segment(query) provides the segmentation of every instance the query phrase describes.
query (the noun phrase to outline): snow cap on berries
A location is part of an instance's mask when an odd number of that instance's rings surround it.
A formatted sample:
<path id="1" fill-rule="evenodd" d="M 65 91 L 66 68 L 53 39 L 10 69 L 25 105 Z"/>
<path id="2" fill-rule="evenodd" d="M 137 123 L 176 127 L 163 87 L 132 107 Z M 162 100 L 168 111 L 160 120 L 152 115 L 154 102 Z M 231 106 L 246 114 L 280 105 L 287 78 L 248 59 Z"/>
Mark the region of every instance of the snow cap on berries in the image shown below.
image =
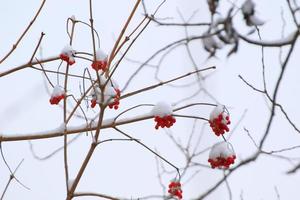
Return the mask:
<path id="1" fill-rule="evenodd" d="M 236 157 L 235 153 L 231 144 L 228 142 L 222 141 L 224 142 L 215 143 L 217 144 L 213 145 L 210 151 L 209 156 L 208 162 L 210 163 L 212 168 L 218 167 L 219 168 L 229 168 L 230 165 L 233 164 Z"/>
<path id="2" fill-rule="evenodd" d="M 225 107 L 224 105 L 219 105 L 221 104 L 218 105 L 214 108 L 210 114 L 210 115 L 209 119 L 212 120 L 216 118 L 218 118 L 219 115 L 223 113 L 224 113 Z"/>
<path id="3" fill-rule="evenodd" d="M 65 46 L 62 50 L 60 56 L 61 59 L 65 61 L 70 65 L 74 64 L 75 62 L 74 56 L 75 52 L 75 50 L 73 50 L 72 46 L 68 44 L 68 45 Z"/>
<path id="4" fill-rule="evenodd" d="M 68 44 L 62 49 L 61 53 L 62 53 L 70 57 L 72 56 L 72 58 L 75 53 L 76 52 L 70 44 Z"/>
<path id="5" fill-rule="evenodd" d="M 75 15 L 72 15 L 70 18 L 71 20 L 76 21 L 76 19 Z"/>
<path id="6" fill-rule="evenodd" d="M 51 96 L 51 97 L 64 95 L 65 94 L 64 90 L 61 86 L 57 85 L 53 88 L 53 90 Z"/>
<path id="7" fill-rule="evenodd" d="M 173 114 L 173 110 L 171 105 L 168 103 L 162 101 L 160 102 L 159 102 L 154 106 L 152 110 L 152 114 L 155 116 L 163 117 L 166 116 L 171 115 Z"/>
<path id="8" fill-rule="evenodd" d="M 60 101 L 61 100 L 65 98 L 65 93 L 63 89 L 64 88 L 62 88 L 58 85 L 57 84 L 54 88 L 52 93 L 51 96 L 50 100 L 49 100 L 52 105 L 54 104 L 58 104 Z"/>
<path id="9" fill-rule="evenodd" d="M 119 106 L 120 94 L 121 96 L 120 91 L 116 82 L 112 80 L 110 80 L 106 86 L 104 90 L 104 103 L 107 104 L 108 104 L 109 108 L 119 109 L 118 108 Z M 97 103 L 101 103 L 101 101 L 102 95 L 101 90 L 98 85 L 99 84 L 96 84 L 90 94 L 92 96 L 91 105 L 92 108 L 96 106 Z M 104 85 L 106 79 L 102 77 L 101 76 L 100 81 L 101 85 L 103 83 Z"/>

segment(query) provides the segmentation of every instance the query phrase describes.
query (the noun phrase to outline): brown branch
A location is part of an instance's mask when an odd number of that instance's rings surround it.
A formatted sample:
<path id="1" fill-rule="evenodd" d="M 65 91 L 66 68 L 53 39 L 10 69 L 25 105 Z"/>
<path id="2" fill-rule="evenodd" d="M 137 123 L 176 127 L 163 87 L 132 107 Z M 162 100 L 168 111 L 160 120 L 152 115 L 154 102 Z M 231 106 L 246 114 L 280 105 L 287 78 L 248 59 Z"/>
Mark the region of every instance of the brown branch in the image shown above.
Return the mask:
<path id="1" fill-rule="evenodd" d="M 117 41 L 116 41 L 112 50 L 109 57 L 108 62 L 108 70 L 106 71 L 109 71 L 109 68 L 113 59 L 114 59 L 115 53 L 116 50 L 129 24 L 132 18 L 133 17 L 136 10 L 141 1 L 142 0 L 137 0 L 128 18 L 119 35 Z"/>
<path id="2" fill-rule="evenodd" d="M 121 99 L 129 97 L 140 93 L 143 92 L 154 89 L 157 87 L 161 86 L 168 83 L 173 82 L 186 77 L 196 73 L 199 73 L 200 72 L 209 70 L 217 68 L 214 66 L 210 67 L 207 68 L 201 69 L 191 72 L 190 72 L 184 75 L 171 79 L 167 81 L 161 82 L 157 84 L 152 85 L 138 90 L 131 92 L 121 96 Z"/>
<path id="3" fill-rule="evenodd" d="M 8 181 L 0 198 L 0 200 L 3 200 L 5 194 L 12 180 L 15 179 L 15 174 L 23 162 L 24 160 L 23 158 L 19 163 L 15 169 L 12 174 L 10 174 Z"/>
<path id="4" fill-rule="evenodd" d="M 51 58 L 47 58 L 49 59 L 40 60 L 38 63 L 37 61 L 35 62 L 27 63 L 14 68 L 3 72 L 1 73 L 0 74 L 0 78 L 15 72 L 26 68 L 29 67 L 33 67 L 31 66 L 36 65 L 40 63 L 45 63 L 53 61 L 58 60 L 61 58 L 59 57 L 53 57 Z"/>
<path id="5" fill-rule="evenodd" d="M 80 197 L 91 196 L 103 198 L 111 200 L 121 200 L 118 198 L 113 197 L 106 195 L 97 193 L 87 192 L 77 192 L 79 193 L 74 193 L 73 197 Z"/>
<path id="6" fill-rule="evenodd" d="M 42 32 L 37 45 L 36 46 L 34 51 L 30 59 L 29 63 L 31 63 L 32 62 L 35 55 L 38 49 L 45 34 L 45 33 Z"/>

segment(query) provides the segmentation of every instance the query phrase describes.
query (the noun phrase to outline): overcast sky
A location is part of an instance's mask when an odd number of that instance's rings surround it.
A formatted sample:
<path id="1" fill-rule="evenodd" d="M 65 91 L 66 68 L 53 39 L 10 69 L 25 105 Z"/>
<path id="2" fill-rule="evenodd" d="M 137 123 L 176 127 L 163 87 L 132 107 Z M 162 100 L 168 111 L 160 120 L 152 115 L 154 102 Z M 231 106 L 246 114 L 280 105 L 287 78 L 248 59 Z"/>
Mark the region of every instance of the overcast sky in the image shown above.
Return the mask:
<path id="1" fill-rule="evenodd" d="M 229 108 L 233 128 L 246 111 L 244 119 L 235 130 L 230 140 L 238 157 L 238 163 L 255 151 L 255 147 L 243 129 L 247 128 L 255 140 L 259 140 L 266 127 L 269 111 L 268 105 L 263 97 L 246 86 L 237 76 L 241 75 L 258 87 L 262 89 L 261 58 L 261 49 L 241 42 L 238 54 L 227 59 L 223 51 L 215 58 L 207 61 L 207 54 L 203 49 L 200 40 L 191 43 L 192 53 L 200 69 L 214 65 L 218 68 L 204 83 L 205 87 L 218 101 Z M 92 191 L 119 197 L 135 198 L 155 194 L 163 194 L 157 176 L 155 156 L 138 145 L 130 142 L 116 143 L 103 144 L 95 153 L 79 184 L 78 191 Z M 23 134 L 51 130 L 60 126 L 62 122 L 62 108 L 49 105 L 49 86 L 41 72 L 30 69 L 26 69 L 0 79 L 1 102 L 0 107 L 0 134 Z M 27 141 L 2 144 L 6 159 L 12 168 L 16 167 L 20 160 L 25 159 L 17 174 L 18 179 L 31 189 L 27 190 L 14 181 L 10 186 L 4 199 L 65 199 L 65 181 L 62 151 L 46 161 L 37 161 L 32 155 Z M 63 1 L 54 0 L 47 1 L 40 15 L 13 55 L 0 65 L 0 72 L 4 71 L 28 62 L 42 31 L 46 34 L 42 42 L 42 58 L 57 56 L 68 41 L 66 30 L 66 19 L 73 15 L 78 19 L 87 22 L 89 18 L 87 1 Z M 275 187 L 279 191 L 281 199 L 296 199 L 299 195 L 298 189 L 299 173 L 289 176 L 284 173 L 292 167 L 291 163 L 280 159 L 262 156 L 255 162 L 240 169 L 229 178 L 233 199 L 240 199 L 241 192 L 245 199 L 276 199 Z M 22 1 L 2 1 L 0 8 L 0 16 L 2 27 L 0 31 L 0 58 L 7 52 L 30 21 L 40 4 L 40 0 Z M 95 28 L 99 31 L 101 48 L 109 53 L 135 1 L 113 1 L 94 1 Z M 161 129 L 156 131 L 152 120 L 120 127 L 131 135 L 143 141 L 177 166 L 184 164 L 184 157 Z M 139 61 L 145 61 L 157 50 L 170 42 L 184 37 L 184 29 L 176 27 L 160 27 L 152 23 L 133 46 L 127 57 Z M 293 29 L 291 17 L 288 13 L 285 1 L 256 1 L 259 17 L 266 22 L 261 31 L 264 40 L 280 39 L 282 35 L 282 10 L 286 25 L 283 34 L 288 35 Z M 157 17 L 180 23 L 179 11 L 187 20 L 195 10 L 194 22 L 205 22 L 210 21 L 206 1 L 187 0 L 167 0 L 158 12 Z M 299 120 L 298 104 L 300 97 L 296 92 L 300 90 L 297 84 L 299 70 L 296 53 L 299 48 L 296 44 L 295 53 L 292 57 L 281 87 L 278 100 L 282 103 L 293 121 Z M 165 87 L 121 101 L 120 111 L 109 111 L 106 117 L 114 116 L 119 112 L 134 105 L 144 103 L 155 103 L 162 100 L 174 103 L 193 93 L 196 87 L 184 88 Z M 267 151 L 297 145 L 299 136 L 279 113 L 273 124 L 272 133 L 265 147 Z M 159 77 L 163 79 L 171 78 L 193 70 L 192 65 L 184 48 L 180 48 L 172 52 L 162 64 Z M 200 173 L 191 181 L 183 187 L 185 200 L 196 197 L 214 184 L 222 175 L 221 171 L 202 168 Z M 83 135 L 69 147 L 70 178 L 75 176 L 90 144 L 90 137 Z M 268 88 L 272 89 L 279 72 L 278 49 L 265 50 L 266 71 Z M 90 30 L 86 26 L 79 25 L 76 30 L 73 47 L 77 50 L 92 52 Z M 33 141 L 35 151 L 42 157 L 63 145 L 63 137 L 54 139 Z M 147 66 L 126 90 L 131 91 L 154 83 L 155 70 Z M 178 119 L 171 133 L 185 143 L 192 130 L 193 120 Z M 131 73 L 139 66 L 135 63 L 124 61 L 121 65 L 114 78 L 122 88 Z M 197 127 L 198 135 L 203 124 L 205 131 L 199 149 L 204 149 L 221 140 L 210 133 L 208 124 L 200 122 Z M 225 183 L 206 199 L 229 199 Z M 9 172 L 1 160 L 0 165 L 0 192 L 5 186 Z M 82 80 L 73 79 L 70 85 L 70 91 L 78 96 Z M 190 102 L 216 102 L 204 93 L 194 97 Z M 74 73 L 82 74 L 84 68 L 88 66 L 88 62 L 82 61 L 70 70 Z M 198 108 L 188 113 L 209 117 L 210 108 Z M 142 7 L 140 7 L 129 29 L 137 25 L 142 18 Z M 235 23 L 244 35 L 250 30 L 243 25 L 242 15 Z M 103 138 L 119 138 L 119 134 L 111 130 L 104 130 Z M 155 1 L 146 1 L 148 12 L 153 12 L 159 3 Z M 175 174 L 163 175 L 163 183 L 166 187 Z M 206 28 L 193 28 L 189 30 L 191 35 L 201 34 Z M 144 108 L 133 112 L 129 115 L 148 113 L 151 108 Z M 199 157 L 198 162 L 207 164 L 208 152 Z M 53 62 L 45 66 L 56 71 L 60 62 Z M 286 155 L 298 158 L 299 151 L 295 150 Z M 75 118 L 70 124 L 77 125 L 83 121 Z M 226 1 L 221 10 L 226 10 L 230 4 Z M 56 75 L 50 75 L 51 80 L 56 83 Z M 87 110 L 89 116 L 96 114 L 91 110 Z M 173 169 L 165 165 L 168 171 Z M 252 38 L 258 38 L 254 33 Z M 286 49 L 282 49 L 285 56 Z M 185 80 L 192 81 L 192 77 Z M 158 58 L 152 62 L 157 63 Z"/>

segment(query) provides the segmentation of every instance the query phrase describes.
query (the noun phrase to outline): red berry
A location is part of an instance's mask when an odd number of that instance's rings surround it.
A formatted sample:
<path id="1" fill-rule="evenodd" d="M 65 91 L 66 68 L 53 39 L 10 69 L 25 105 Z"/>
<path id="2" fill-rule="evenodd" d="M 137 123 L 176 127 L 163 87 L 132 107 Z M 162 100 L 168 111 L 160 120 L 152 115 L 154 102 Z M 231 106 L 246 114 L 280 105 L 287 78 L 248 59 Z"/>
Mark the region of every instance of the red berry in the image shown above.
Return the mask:
<path id="1" fill-rule="evenodd" d="M 95 107 L 97 103 L 96 99 L 92 99 L 91 102 L 91 107 L 94 108 Z"/>
<path id="2" fill-rule="evenodd" d="M 60 101 L 61 100 L 65 98 L 65 95 L 63 94 L 59 96 L 54 96 L 50 98 L 49 102 L 51 103 L 49 104 L 55 105 L 53 104 L 58 104 Z"/>

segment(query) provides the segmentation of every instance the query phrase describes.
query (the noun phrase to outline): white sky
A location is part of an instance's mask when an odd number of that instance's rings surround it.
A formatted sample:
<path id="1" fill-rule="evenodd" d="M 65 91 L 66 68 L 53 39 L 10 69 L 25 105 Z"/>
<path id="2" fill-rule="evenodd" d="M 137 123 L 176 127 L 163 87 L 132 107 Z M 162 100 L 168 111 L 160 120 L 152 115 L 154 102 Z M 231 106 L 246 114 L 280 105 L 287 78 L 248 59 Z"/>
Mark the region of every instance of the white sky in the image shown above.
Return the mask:
<path id="1" fill-rule="evenodd" d="M 253 84 L 262 88 L 260 49 L 241 42 L 238 54 L 226 59 L 223 53 L 216 59 L 205 62 L 207 55 L 203 50 L 200 41 L 192 42 L 193 55 L 200 67 L 217 66 L 217 70 L 205 83 L 206 87 L 218 101 L 228 106 L 234 127 L 246 109 L 246 117 L 235 131 L 230 141 L 238 157 L 238 162 L 256 150 L 254 146 L 243 130 L 244 127 L 248 129 L 255 140 L 259 140 L 265 129 L 269 111 L 264 99 L 239 80 L 238 75 L 242 75 Z M 92 191 L 120 197 L 136 198 L 143 195 L 161 194 L 161 189 L 157 179 L 155 159 L 153 155 L 135 143 L 128 142 L 120 143 L 105 143 L 96 152 L 79 184 L 78 191 Z M 0 133 L 9 134 L 34 132 L 49 130 L 60 126 L 62 119 L 62 109 L 49 105 L 49 98 L 42 73 L 27 69 L 0 79 L 1 102 L 0 107 Z M 65 199 L 65 188 L 62 152 L 46 161 L 39 161 L 33 158 L 27 141 L 2 144 L 8 162 L 13 169 L 23 157 L 25 160 L 16 176 L 32 190 L 28 191 L 15 182 L 10 185 L 5 199 Z M 88 5 L 86 1 L 68 1 L 48 0 L 37 20 L 16 51 L 0 68 L 1 72 L 24 63 L 30 58 L 41 31 L 47 33 L 42 43 L 44 58 L 58 54 L 68 41 L 65 29 L 66 19 L 74 14 L 77 19 L 88 22 Z M 299 195 L 298 189 L 299 173 L 288 177 L 284 173 L 293 166 L 285 161 L 263 156 L 254 163 L 250 164 L 234 173 L 229 179 L 234 199 L 240 199 L 241 191 L 246 199 L 276 199 L 275 186 L 278 190 L 282 199 L 296 199 Z M 0 55 L 4 55 L 27 25 L 41 2 L 37 0 L 25 1 L 2 1 L 0 8 L 0 16 L 2 27 L 0 31 Z M 135 1 L 111 1 L 94 1 L 95 28 L 99 31 L 101 39 L 101 47 L 108 53 Z M 163 130 L 154 130 L 154 122 L 150 120 L 121 128 L 151 147 L 156 149 L 173 163 L 179 166 L 184 163 L 184 158 L 165 134 Z M 154 24 L 149 26 L 130 51 L 128 57 L 142 62 L 158 49 L 171 41 L 184 37 L 184 32 L 182 28 L 160 27 Z M 293 30 L 292 23 L 285 2 L 277 0 L 271 1 L 257 1 L 258 15 L 267 22 L 262 31 L 262 38 L 270 40 L 281 38 L 281 7 L 287 24 L 285 34 Z M 299 121 L 298 103 L 300 96 L 296 95 L 299 88 L 297 84 L 299 71 L 296 53 L 291 58 L 289 68 L 285 75 L 278 100 L 283 104 L 293 121 Z M 165 2 L 157 17 L 172 17 L 176 22 L 180 21 L 177 10 L 181 11 L 187 19 L 195 9 L 199 8 L 194 21 L 208 21 L 209 17 L 205 2 L 177 0 Z M 121 108 L 143 103 L 155 103 L 161 100 L 175 102 L 192 93 L 195 88 L 185 89 L 161 88 L 121 102 Z M 286 148 L 297 144 L 299 137 L 288 123 L 278 113 L 269 140 L 265 146 L 266 150 Z M 202 169 L 197 177 L 184 187 L 184 199 L 190 199 L 205 191 L 223 175 L 219 170 Z M 165 79 L 193 70 L 185 52 L 182 48 L 173 52 L 163 63 L 160 76 Z M 70 176 L 74 177 L 85 155 L 90 139 L 83 134 L 69 149 Z M 265 51 L 268 87 L 272 88 L 279 72 L 278 57 L 278 49 Z M 75 35 L 74 48 L 91 52 L 90 30 L 80 25 Z M 36 152 L 40 155 L 46 155 L 62 145 L 63 138 L 33 141 Z M 153 83 L 154 69 L 146 68 L 134 81 L 127 90 L 131 91 Z M 171 130 L 183 143 L 192 129 L 192 120 L 180 119 Z M 125 83 L 126 79 L 137 65 L 125 61 L 115 75 L 120 86 Z M 205 133 L 199 149 L 203 149 L 221 140 L 209 133 L 209 126 L 205 125 Z M 229 199 L 224 183 L 214 194 L 210 195 L 207 199 Z M 9 174 L 2 161 L 0 164 L 0 191 L 4 188 Z M 198 108 L 192 112 L 208 118 L 210 108 Z M 73 80 L 70 91 L 78 95 L 80 80 Z M 208 97 L 202 94 L 191 100 L 201 102 L 214 102 Z M 81 74 L 87 62 L 83 62 L 70 70 Z M 103 133 L 104 138 L 120 136 L 115 132 L 106 129 Z M 140 8 L 132 24 L 136 25 L 142 17 Z M 153 10 L 158 3 L 146 0 L 149 10 Z M 207 164 L 208 152 L 199 158 L 199 162 Z M 131 114 L 147 113 L 152 108 L 144 108 Z M 173 175 L 163 177 L 164 184 L 167 186 Z M 56 70 L 59 62 L 53 62 L 46 66 Z M 200 28 L 193 28 L 190 33 L 196 34 L 206 29 Z M 299 150 L 289 152 L 288 156 L 297 157 Z M 74 119 L 70 124 L 78 126 L 79 121 Z M 113 116 L 115 111 L 111 111 L 106 117 Z M 248 29 L 240 28 L 241 32 L 246 33 Z M 49 76 L 55 83 L 57 77 Z M 242 20 L 239 21 L 237 25 L 242 27 Z M 201 123 L 198 127 L 200 133 Z M 225 3 L 222 9 L 226 9 Z M 95 199 L 90 197 L 85 199 Z"/>

